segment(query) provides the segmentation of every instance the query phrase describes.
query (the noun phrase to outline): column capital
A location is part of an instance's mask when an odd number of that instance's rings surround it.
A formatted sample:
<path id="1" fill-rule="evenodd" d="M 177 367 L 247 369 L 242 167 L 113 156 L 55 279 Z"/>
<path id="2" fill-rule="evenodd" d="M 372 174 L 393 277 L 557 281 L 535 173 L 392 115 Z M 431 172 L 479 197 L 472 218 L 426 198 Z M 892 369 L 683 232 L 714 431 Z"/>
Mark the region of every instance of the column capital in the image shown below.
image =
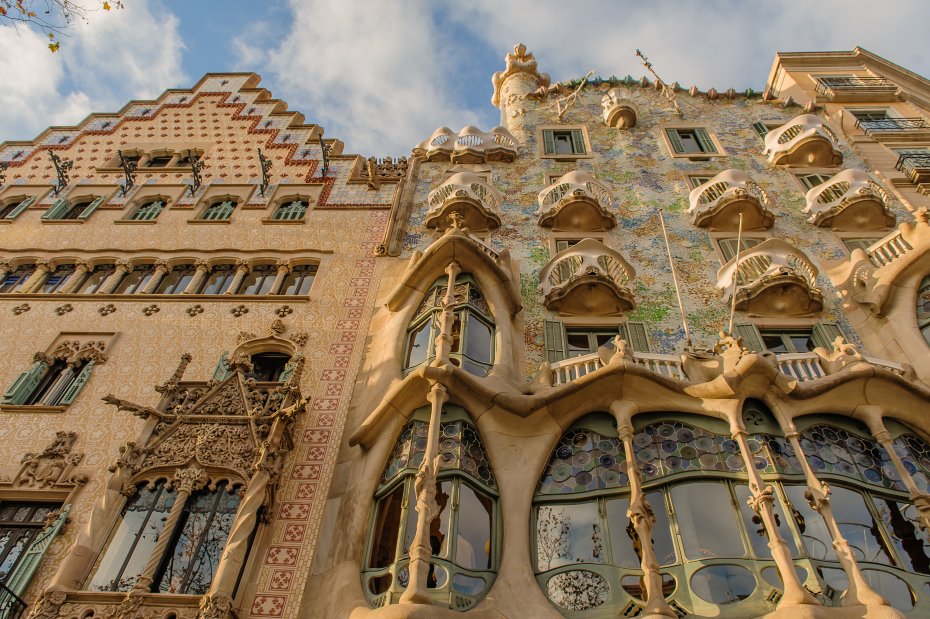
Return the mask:
<path id="1" fill-rule="evenodd" d="M 205 259 L 198 259 L 194 261 L 195 270 L 200 271 L 205 271 L 209 270 L 211 265 L 209 261 Z"/>
<path id="2" fill-rule="evenodd" d="M 154 270 L 159 270 L 166 271 L 170 268 L 167 260 L 162 259 L 158 259 L 153 262 Z"/>
<path id="3" fill-rule="evenodd" d="M 191 493 L 204 487 L 208 480 L 206 472 L 202 469 L 195 466 L 183 469 L 178 469 L 175 473 L 173 483 L 178 492 Z"/>
<path id="4" fill-rule="evenodd" d="M 291 263 L 291 260 L 287 259 L 278 259 L 275 264 L 279 272 L 283 270 L 287 273 L 289 273 L 292 271 L 293 267 Z"/>
<path id="5" fill-rule="evenodd" d="M 238 270 L 242 270 L 246 272 L 251 272 L 251 267 L 248 260 L 244 259 L 240 259 L 235 261 L 235 268 Z"/>
<path id="6" fill-rule="evenodd" d="M 134 267 L 128 259 L 118 259 L 114 264 L 115 269 L 122 270 L 127 273 L 132 271 Z"/>

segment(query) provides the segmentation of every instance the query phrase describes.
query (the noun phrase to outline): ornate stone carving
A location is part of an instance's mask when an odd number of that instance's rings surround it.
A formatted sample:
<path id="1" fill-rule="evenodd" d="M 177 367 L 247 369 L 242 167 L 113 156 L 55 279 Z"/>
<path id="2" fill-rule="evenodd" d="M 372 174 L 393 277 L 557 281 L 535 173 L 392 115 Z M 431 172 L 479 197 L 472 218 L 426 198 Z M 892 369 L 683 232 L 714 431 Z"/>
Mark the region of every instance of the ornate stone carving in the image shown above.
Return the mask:
<path id="1" fill-rule="evenodd" d="M 21 468 L 12 481 L 14 487 L 46 488 L 61 484 L 82 484 L 86 482 L 86 476 L 73 474 L 74 469 L 85 458 L 83 453 L 72 453 L 72 449 L 77 437 L 77 433 L 73 432 L 58 431 L 54 440 L 42 453 L 26 453 L 21 462 Z"/>
<path id="2" fill-rule="evenodd" d="M 54 619 L 59 616 L 61 609 L 67 598 L 67 594 L 62 591 L 50 591 L 46 590 L 42 595 L 35 603 L 32 608 L 29 617 L 31 619 Z"/>
<path id="3" fill-rule="evenodd" d="M 505 71 L 497 72 L 492 76 L 492 82 L 494 89 L 494 93 L 492 97 L 492 105 L 499 106 L 501 93 L 504 83 L 509 77 L 522 73 L 536 82 L 537 87 L 548 87 L 551 81 L 549 74 L 539 72 L 536 60 L 533 54 L 529 52 L 523 43 L 515 44 L 513 53 L 508 53 L 505 57 Z"/>
<path id="4" fill-rule="evenodd" d="M 198 619 L 224 619 L 231 616 L 232 600 L 229 596 L 221 595 L 214 596 L 206 595 L 200 601 L 198 615 Z"/>
<path id="5" fill-rule="evenodd" d="M 14 315 L 20 315 L 27 312 L 31 309 L 29 303 L 24 303 L 14 307 L 12 311 L 13 311 Z"/>
<path id="6" fill-rule="evenodd" d="M 863 361 L 863 357 L 855 347 L 851 344 L 846 342 L 842 336 L 838 336 L 832 343 L 832 350 L 829 351 L 821 346 L 814 349 L 814 353 L 819 357 L 821 366 L 828 375 L 839 371 L 848 365 Z"/>
<path id="7" fill-rule="evenodd" d="M 369 189 L 379 190 L 381 182 L 398 182 L 406 176 L 408 168 L 408 161 L 406 157 L 392 158 L 391 157 L 381 158 L 369 157 L 366 161 L 360 172 L 360 177 L 368 182 Z"/>

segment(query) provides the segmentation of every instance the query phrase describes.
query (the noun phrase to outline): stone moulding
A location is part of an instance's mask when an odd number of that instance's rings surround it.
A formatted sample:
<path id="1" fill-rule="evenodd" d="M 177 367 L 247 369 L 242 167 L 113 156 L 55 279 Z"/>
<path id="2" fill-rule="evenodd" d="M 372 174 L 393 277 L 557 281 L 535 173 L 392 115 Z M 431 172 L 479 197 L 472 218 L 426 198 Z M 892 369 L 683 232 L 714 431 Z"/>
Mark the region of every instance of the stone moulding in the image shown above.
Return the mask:
<path id="1" fill-rule="evenodd" d="M 513 162 L 517 156 L 517 141 L 506 128 L 499 126 L 488 132 L 484 132 L 473 126 L 467 126 L 457 133 L 446 127 L 439 128 L 428 138 L 414 147 L 413 155 L 429 161 L 449 161 L 453 163 L 484 163 L 494 161 Z"/>
<path id="2" fill-rule="evenodd" d="M 539 278 L 545 306 L 549 309 L 565 315 L 618 315 L 635 308 L 635 302 L 629 286 L 635 275 L 635 271 L 622 255 L 598 241 L 588 238 L 556 254 L 541 270 Z"/>
<path id="3" fill-rule="evenodd" d="M 615 198 L 607 187 L 588 173 L 580 171 L 573 171 L 564 175 L 540 192 L 538 196 L 539 207 L 536 212 L 539 226 L 558 230 L 581 231 L 600 231 L 616 227 L 616 216 L 610 211 Z"/>
<path id="4" fill-rule="evenodd" d="M 767 193 L 744 172 L 734 169 L 729 169 L 718 174 L 708 181 L 692 190 L 689 195 L 690 207 L 687 212 L 691 215 L 691 223 L 698 227 L 714 230 L 736 231 L 739 227 L 740 215 L 742 215 L 742 226 L 744 230 L 762 230 L 771 228 L 774 222 L 774 216 L 769 209 L 770 199 Z"/>
<path id="5" fill-rule="evenodd" d="M 444 227 L 449 221 L 448 216 L 457 211 L 462 217 L 462 225 L 472 231 L 482 232 L 499 229 L 501 222 L 501 204 L 503 200 L 502 194 L 479 175 L 469 172 L 459 172 L 451 176 L 436 189 L 430 193 L 428 199 L 429 209 L 426 216 L 425 225 L 431 229 Z"/>
<path id="6" fill-rule="evenodd" d="M 717 272 L 717 288 L 722 290 L 729 306 L 733 292 L 733 281 L 736 277 L 736 309 L 761 316 L 795 316 L 812 314 L 823 310 L 823 296 L 816 284 L 818 270 L 804 253 L 782 240 L 772 238 L 740 253 L 738 264 L 735 257 Z"/>
<path id="7" fill-rule="evenodd" d="M 602 116 L 606 125 L 612 127 L 619 129 L 628 129 L 635 126 L 640 115 L 638 106 L 630 100 L 624 97 L 621 89 L 615 87 L 608 90 L 608 92 L 602 97 L 601 104 L 603 108 Z"/>
<path id="8" fill-rule="evenodd" d="M 803 114 L 768 133 L 765 137 L 764 154 L 768 155 L 769 162 L 777 166 L 793 165 L 810 166 L 835 166 L 842 163 L 843 155 L 834 147 L 838 141 L 835 133 L 818 116 L 811 114 Z"/>
<path id="9" fill-rule="evenodd" d="M 853 230 L 857 231 L 883 229 L 895 225 L 895 215 L 888 210 L 890 198 L 884 189 L 866 172 L 856 169 L 848 169 L 837 174 L 829 180 L 810 189 L 806 195 L 806 206 L 802 212 L 809 215 L 808 222 L 821 227 L 828 227 L 839 230 Z"/>

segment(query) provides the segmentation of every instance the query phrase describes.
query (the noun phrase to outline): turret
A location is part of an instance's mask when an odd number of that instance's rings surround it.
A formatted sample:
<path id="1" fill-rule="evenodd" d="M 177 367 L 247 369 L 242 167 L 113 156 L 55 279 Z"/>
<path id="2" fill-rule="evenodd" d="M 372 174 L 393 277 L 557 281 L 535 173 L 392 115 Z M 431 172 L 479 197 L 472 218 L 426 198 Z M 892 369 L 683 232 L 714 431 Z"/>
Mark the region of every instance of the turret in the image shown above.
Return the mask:
<path id="1" fill-rule="evenodd" d="M 533 54 L 526 51 L 526 46 L 522 44 L 516 44 L 513 53 L 508 53 L 505 57 L 506 67 L 504 71 L 496 72 L 492 77 L 494 92 L 491 100 L 492 104 L 501 110 L 501 124 L 509 129 L 514 130 L 514 120 L 521 115 L 520 109 L 523 98 L 528 94 L 540 88 L 548 87 L 551 80 L 548 74 L 538 72 L 537 63 Z"/>

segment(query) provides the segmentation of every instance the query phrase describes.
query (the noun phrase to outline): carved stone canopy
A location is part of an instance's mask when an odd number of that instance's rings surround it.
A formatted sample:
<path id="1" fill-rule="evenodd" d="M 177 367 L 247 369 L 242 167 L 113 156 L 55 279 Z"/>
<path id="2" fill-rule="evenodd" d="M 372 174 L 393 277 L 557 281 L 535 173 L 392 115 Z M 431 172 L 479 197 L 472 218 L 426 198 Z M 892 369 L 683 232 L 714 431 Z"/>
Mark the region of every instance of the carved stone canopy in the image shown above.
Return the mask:
<path id="1" fill-rule="evenodd" d="M 51 353 L 37 353 L 34 358 L 50 365 L 58 361 L 62 361 L 69 365 L 76 366 L 87 361 L 93 361 L 98 364 L 104 364 L 109 357 L 105 354 L 106 342 L 99 341 L 64 340 Z"/>

